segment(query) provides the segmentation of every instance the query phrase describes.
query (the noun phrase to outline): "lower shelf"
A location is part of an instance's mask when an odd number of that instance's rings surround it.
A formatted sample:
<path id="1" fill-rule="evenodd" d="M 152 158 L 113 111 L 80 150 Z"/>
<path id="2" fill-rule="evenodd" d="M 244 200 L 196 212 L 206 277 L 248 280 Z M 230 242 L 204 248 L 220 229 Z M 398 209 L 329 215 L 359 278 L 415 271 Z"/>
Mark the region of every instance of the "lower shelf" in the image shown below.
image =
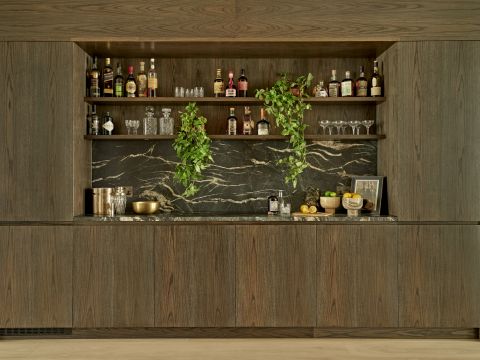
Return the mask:
<path id="1" fill-rule="evenodd" d="M 176 138 L 176 135 L 86 135 L 83 137 L 87 140 L 100 140 L 104 141 L 125 140 L 172 140 Z M 305 135 L 305 140 L 321 141 L 344 140 L 377 140 L 384 139 L 386 135 Z M 213 140 L 229 140 L 233 141 L 238 140 L 266 141 L 281 140 L 285 140 L 287 137 L 280 135 L 264 135 L 266 136 L 258 135 L 208 135 Z"/>

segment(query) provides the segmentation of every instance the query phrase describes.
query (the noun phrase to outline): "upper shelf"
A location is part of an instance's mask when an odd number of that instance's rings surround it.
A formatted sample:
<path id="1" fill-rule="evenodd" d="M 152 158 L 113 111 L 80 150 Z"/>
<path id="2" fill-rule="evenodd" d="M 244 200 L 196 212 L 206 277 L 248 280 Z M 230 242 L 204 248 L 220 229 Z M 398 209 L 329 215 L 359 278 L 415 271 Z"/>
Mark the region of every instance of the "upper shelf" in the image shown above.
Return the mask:
<path id="1" fill-rule="evenodd" d="M 233 98 L 223 97 L 219 98 L 213 97 L 195 97 L 191 98 L 171 97 L 141 98 L 133 98 L 99 97 L 86 97 L 85 102 L 98 105 L 129 105 L 164 104 L 187 104 L 190 102 L 195 102 L 199 104 L 218 105 L 255 105 L 255 104 L 259 105 L 263 104 L 263 101 L 253 97 L 237 97 Z M 309 98 L 304 101 L 313 104 L 373 104 L 386 101 L 384 97 L 350 97 L 330 98 Z"/>
<path id="2" fill-rule="evenodd" d="M 90 140 L 113 141 L 118 140 L 172 140 L 176 138 L 176 135 L 85 135 L 83 139 Z M 306 140 L 319 141 L 323 141 L 344 140 L 348 141 L 365 140 L 378 140 L 385 139 L 385 135 L 381 134 L 377 135 L 378 134 L 367 135 L 364 134 L 360 135 L 306 135 L 304 136 Z M 220 135 L 207 135 L 213 140 L 231 140 L 235 141 L 242 140 L 260 141 L 277 140 L 286 140 L 287 137 L 280 135 Z"/>
<path id="3" fill-rule="evenodd" d="M 300 40 L 268 39 L 233 39 L 229 40 L 221 39 L 209 39 L 166 39 L 162 40 L 154 39 L 150 40 L 146 39 L 136 40 L 127 39 L 109 40 L 104 41 L 79 39 L 75 42 L 87 53 L 92 56 L 123 58 L 146 58 L 150 57 L 163 58 L 187 58 L 204 57 L 227 58 L 266 58 L 273 57 L 280 58 L 335 57 L 358 58 L 372 58 L 377 57 L 396 42 L 390 39 L 372 40 L 327 40 L 305 39 Z"/>

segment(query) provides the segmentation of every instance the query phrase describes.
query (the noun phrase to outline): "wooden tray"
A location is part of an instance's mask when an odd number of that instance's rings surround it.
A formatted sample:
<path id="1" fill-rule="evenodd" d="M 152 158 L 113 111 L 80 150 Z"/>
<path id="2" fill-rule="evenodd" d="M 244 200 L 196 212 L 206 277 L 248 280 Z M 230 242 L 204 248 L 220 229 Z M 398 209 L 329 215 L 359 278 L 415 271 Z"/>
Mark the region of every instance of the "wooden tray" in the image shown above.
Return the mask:
<path id="1" fill-rule="evenodd" d="M 292 214 L 291 212 L 291 216 L 305 217 L 324 217 L 334 215 L 332 214 L 321 212 L 313 213 L 315 214 L 297 212 L 293 212 Z"/>

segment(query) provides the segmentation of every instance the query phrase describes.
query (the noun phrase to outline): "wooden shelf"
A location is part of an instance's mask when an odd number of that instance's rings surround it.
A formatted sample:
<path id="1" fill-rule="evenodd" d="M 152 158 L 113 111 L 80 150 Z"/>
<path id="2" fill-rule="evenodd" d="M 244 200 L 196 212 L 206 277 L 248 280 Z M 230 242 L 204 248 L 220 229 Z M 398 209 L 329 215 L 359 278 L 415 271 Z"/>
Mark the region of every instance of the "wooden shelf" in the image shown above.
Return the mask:
<path id="1" fill-rule="evenodd" d="M 90 97 L 85 97 L 84 101 L 90 104 L 101 105 L 138 105 L 161 104 L 183 105 L 192 102 L 205 105 L 262 105 L 264 101 L 251 97 L 240 98 L 242 97 L 231 98 L 201 97 L 186 98 L 172 97 L 140 98 L 120 98 L 100 97 L 96 98 Z M 360 97 L 330 98 L 309 98 L 304 101 L 313 104 L 373 104 L 386 101 L 384 97 Z"/>
<path id="2" fill-rule="evenodd" d="M 86 135 L 83 137 L 87 140 L 113 141 L 118 140 L 173 140 L 177 136 L 173 135 L 101 135 Z M 319 141 L 348 140 L 352 141 L 359 140 L 377 140 L 384 139 L 386 135 L 310 135 L 305 135 L 305 140 Z M 213 140 L 222 140 L 237 141 L 241 140 L 260 141 L 286 140 L 286 137 L 281 135 L 268 135 L 264 136 L 254 135 L 208 135 Z"/>

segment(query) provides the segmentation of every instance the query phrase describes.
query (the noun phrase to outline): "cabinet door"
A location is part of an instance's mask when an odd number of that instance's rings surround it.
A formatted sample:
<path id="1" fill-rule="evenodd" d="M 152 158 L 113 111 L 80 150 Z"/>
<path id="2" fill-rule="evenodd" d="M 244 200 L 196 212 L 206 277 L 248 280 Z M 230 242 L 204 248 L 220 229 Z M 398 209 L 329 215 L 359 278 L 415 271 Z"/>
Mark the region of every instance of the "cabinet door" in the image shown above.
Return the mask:
<path id="1" fill-rule="evenodd" d="M 397 255 L 397 225 L 325 225 L 317 227 L 317 327 L 398 327 Z"/>
<path id="2" fill-rule="evenodd" d="M 153 254 L 153 226 L 123 225 L 110 226 L 99 225 L 95 226 L 77 226 L 74 231 L 74 275 L 73 325 L 77 328 L 118 327 L 150 327 L 154 325 Z"/>
<path id="3" fill-rule="evenodd" d="M 315 326 L 316 320 L 315 289 L 315 226 L 305 225 L 238 225 L 236 229 L 236 296 L 237 326 L 252 327 L 292 327 Z"/>
<path id="4" fill-rule="evenodd" d="M 235 226 L 225 225 L 198 225 L 158 226 L 155 233 L 155 287 L 156 293 L 155 311 L 156 317 L 155 326 L 160 327 L 235 327 L 235 264 L 234 260 L 235 238 Z"/>
<path id="5" fill-rule="evenodd" d="M 34 226 L 0 226 L 0 328 L 37 328 L 72 327 L 72 291 L 71 287 L 72 273 L 72 235 L 70 227 Z"/>
<path id="6" fill-rule="evenodd" d="M 0 117 L 0 199 L 0 219 L 8 221 L 43 220 L 71 220 L 73 215 L 73 176 L 72 153 L 73 144 L 72 126 L 73 122 L 72 109 L 72 72 L 73 44 L 64 42 L 9 42 L 0 56 L 5 56 L 5 63 L 2 68 L 4 83 L 2 98 L 5 103 L 2 110 L 5 114 Z"/>
<path id="7" fill-rule="evenodd" d="M 399 227 L 399 319 L 401 327 L 480 327 L 480 225 L 404 225 Z"/>

